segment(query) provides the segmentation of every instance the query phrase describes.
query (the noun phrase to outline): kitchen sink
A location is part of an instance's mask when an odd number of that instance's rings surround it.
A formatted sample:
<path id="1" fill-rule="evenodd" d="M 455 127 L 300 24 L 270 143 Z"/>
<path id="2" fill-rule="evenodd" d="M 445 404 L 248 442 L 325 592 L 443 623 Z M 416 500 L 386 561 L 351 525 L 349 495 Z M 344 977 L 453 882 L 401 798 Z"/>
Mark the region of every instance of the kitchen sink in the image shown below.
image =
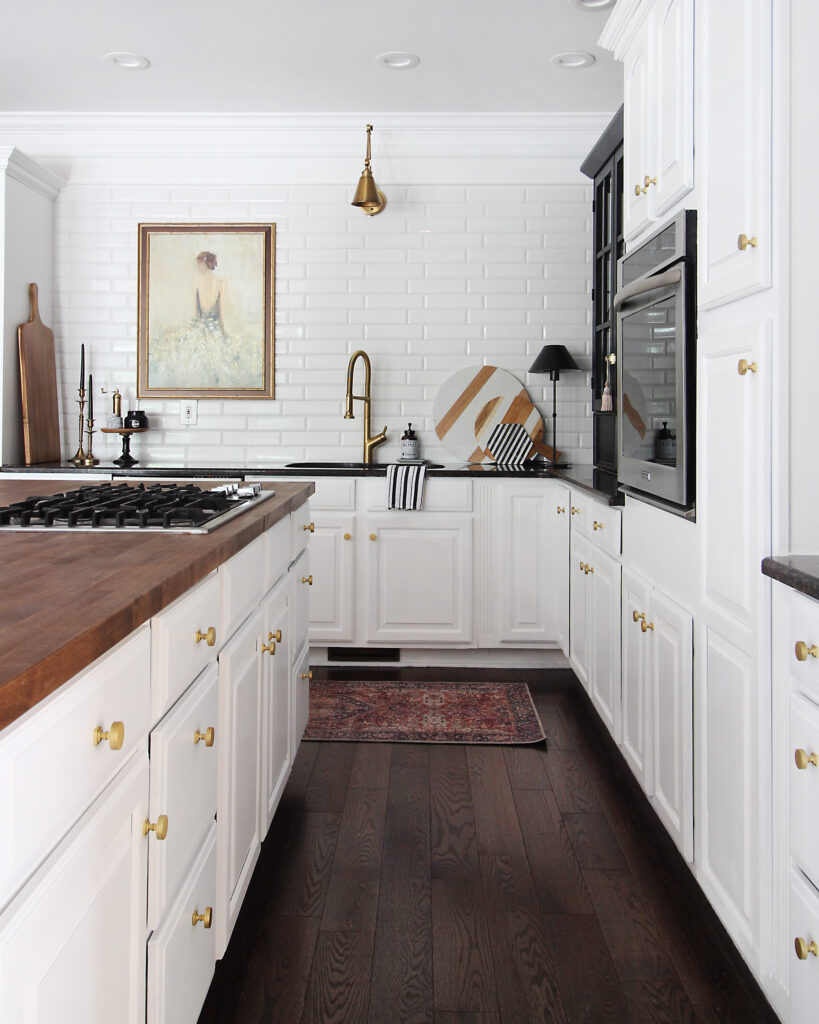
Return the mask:
<path id="1" fill-rule="evenodd" d="M 309 470 L 335 470 L 342 471 L 347 470 L 386 471 L 386 463 L 374 464 L 376 463 L 366 464 L 362 462 L 307 461 L 303 462 L 293 462 L 286 464 L 285 468 Z M 426 463 L 426 469 L 441 469 L 444 465 L 433 463 Z"/>

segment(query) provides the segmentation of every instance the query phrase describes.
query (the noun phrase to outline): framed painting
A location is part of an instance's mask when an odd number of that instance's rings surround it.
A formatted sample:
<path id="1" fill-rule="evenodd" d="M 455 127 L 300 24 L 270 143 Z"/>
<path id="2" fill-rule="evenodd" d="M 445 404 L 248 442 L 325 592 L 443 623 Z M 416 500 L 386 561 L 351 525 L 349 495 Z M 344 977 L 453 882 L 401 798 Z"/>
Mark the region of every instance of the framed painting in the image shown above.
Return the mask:
<path id="1" fill-rule="evenodd" d="M 137 393 L 140 398 L 274 398 L 274 312 L 275 224 L 139 224 Z"/>

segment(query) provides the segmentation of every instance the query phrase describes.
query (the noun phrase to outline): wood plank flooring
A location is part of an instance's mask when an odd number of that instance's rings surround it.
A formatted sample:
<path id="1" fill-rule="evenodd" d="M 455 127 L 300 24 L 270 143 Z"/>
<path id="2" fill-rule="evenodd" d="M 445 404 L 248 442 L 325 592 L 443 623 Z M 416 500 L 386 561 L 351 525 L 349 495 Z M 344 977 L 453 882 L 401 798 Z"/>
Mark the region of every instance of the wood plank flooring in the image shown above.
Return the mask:
<path id="1" fill-rule="evenodd" d="M 386 744 L 303 743 L 224 960 L 219 965 L 199 1021 L 203 1024 L 517 1024 L 524 1022 L 610 1022 L 614 1024 L 772 1022 L 777 1019 L 740 959 L 601 728 L 570 671 L 515 673 L 530 685 L 549 743 L 525 748 Z M 440 670 L 366 670 L 374 678 L 445 678 Z M 334 669 L 332 675 L 364 674 L 361 669 Z"/>

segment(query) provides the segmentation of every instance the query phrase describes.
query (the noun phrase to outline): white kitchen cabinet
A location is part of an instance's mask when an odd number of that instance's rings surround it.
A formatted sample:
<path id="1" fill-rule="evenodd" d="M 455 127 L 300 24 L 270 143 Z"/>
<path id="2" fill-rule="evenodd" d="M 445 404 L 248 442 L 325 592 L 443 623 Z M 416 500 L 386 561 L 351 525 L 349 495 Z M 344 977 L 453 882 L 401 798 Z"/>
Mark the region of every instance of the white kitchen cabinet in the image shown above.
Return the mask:
<path id="1" fill-rule="evenodd" d="M 621 650 L 620 611 L 621 571 L 620 563 L 593 545 L 589 552 L 588 577 L 588 646 L 590 666 L 590 693 L 592 701 L 616 742 L 621 739 Z"/>
<path id="2" fill-rule="evenodd" d="M 601 39 L 601 45 L 612 50 L 624 66 L 624 235 L 628 243 L 669 214 L 673 207 L 694 187 L 694 0 L 654 0 L 643 5 L 633 17 L 624 4 L 622 14 L 614 12 Z"/>
<path id="3" fill-rule="evenodd" d="M 397 644 L 404 643 L 469 644 L 472 639 L 472 519 L 468 516 L 417 512 L 394 512 L 366 517 L 366 532 L 368 599 L 368 642 Z"/>
<path id="4" fill-rule="evenodd" d="M 819 1002 L 819 893 L 795 870 L 791 870 L 790 878 L 789 919 L 790 923 L 789 978 L 789 1024 L 815 1024 Z"/>
<path id="5" fill-rule="evenodd" d="M 178 895 L 159 928 L 151 936 L 147 949 L 147 1024 L 196 1024 L 209 987 L 215 966 L 215 949 L 214 910 L 216 903 L 216 825 L 214 821 Z"/>
<path id="6" fill-rule="evenodd" d="M 590 544 L 587 539 L 573 532 L 571 538 L 569 582 L 570 596 L 570 648 L 569 659 L 572 668 L 585 689 L 590 691 L 590 677 L 588 639 L 589 621 L 588 596 L 588 577 L 587 568 L 589 561 Z"/>
<path id="7" fill-rule="evenodd" d="M 263 838 L 267 833 L 292 766 L 291 739 L 291 676 L 290 653 L 293 640 L 289 612 L 290 582 L 286 577 L 265 597 L 262 606 L 264 620 L 263 625 L 262 661 L 263 665 L 262 726 L 262 766 L 260 812 L 260 830 Z"/>
<path id="8" fill-rule="evenodd" d="M 13 1024 L 49 1024 L 70 1019 L 85 1022 L 143 1024 L 145 1017 L 145 946 L 147 850 L 154 837 L 142 834 L 148 810 L 148 751 L 133 753 L 131 760 L 45 861 L 0 917 L 0 1020 Z"/>
<path id="9" fill-rule="evenodd" d="M 570 595 L 569 581 L 570 535 L 570 489 L 554 483 L 547 493 L 545 511 L 545 558 L 549 571 L 546 583 L 547 619 L 551 624 L 550 631 L 554 640 L 567 657 L 569 653 L 569 617 Z"/>
<path id="10" fill-rule="evenodd" d="M 269 543 L 266 551 L 266 537 L 261 535 L 219 567 L 222 595 L 222 642 L 227 641 L 256 605 L 265 588 L 265 580 L 269 556 Z"/>
<path id="11" fill-rule="evenodd" d="M 305 644 L 300 655 L 296 660 L 293 669 L 291 706 L 292 714 L 292 757 L 295 758 L 307 725 L 309 717 L 310 695 L 310 682 L 312 675 L 310 668 L 310 654 L 309 649 Z"/>
<path id="12" fill-rule="evenodd" d="M 702 122 L 701 163 L 704 168 L 699 219 L 698 296 L 701 306 L 709 308 L 770 286 L 772 261 L 771 162 L 772 17 L 770 0 L 722 0 L 698 5 L 698 92 Z"/>
<path id="13" fill-rule="evenodd" d="M 653 667 L 650 644 L 641 630 L 642 617 L 650 613 L 649 603 L 651 590 L 649 582 L 631 569 L 624 568 L 622 574 L 622 728 L 621 751 L 627 763 L 647 794 L 651 794 L 652 775 L 650 763 L 651 741 L 651 671 Z"/>
<path id="14" fill-rule="evenodd" d="M 310 641 L 315 644 L 336 644 L 353 641 L 355 626 L 355 553 L 357 541 L 355 533 L 355 517 L 348 512 L 338 513 L 316 512 L 313 516 L 315 531 L 310 543 L 310 559 L 315 585 L 310 592 Z"/>
<path id="15" fill-rule="evenodd" d="M 219 721 L 217 729 L 219 768 L 217 799 L 217 900 L 214 908 L 217 958 L 223 955 L 258 857 L 262 839 L 259 810 L 261 773 L 261 725 L 263 713 L 262 689 L 263 667 L 263 617 L 261 609 L 256 609 L 219 655 Z"/>

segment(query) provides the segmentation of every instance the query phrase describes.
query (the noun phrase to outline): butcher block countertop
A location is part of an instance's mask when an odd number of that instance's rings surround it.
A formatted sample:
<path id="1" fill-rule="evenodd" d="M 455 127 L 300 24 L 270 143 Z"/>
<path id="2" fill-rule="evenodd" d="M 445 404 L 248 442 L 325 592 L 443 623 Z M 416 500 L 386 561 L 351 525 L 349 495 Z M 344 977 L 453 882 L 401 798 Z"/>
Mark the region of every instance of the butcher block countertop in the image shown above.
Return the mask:
<path id="1" fill-rule="evenodd" d="M 88 532 L 25 533 L 0 531 L 0 729 L 7 726 L 185 592 L 309 498 L 314 491 L 313 483 L 276 480 L 263 486 L 275 489 L 275 495 L 206 535 L 160 533 Z M 45 495 L 65 490 L 66 480 L 0 481 L 0 505 L 7 505 L 35 493 Z"/>

